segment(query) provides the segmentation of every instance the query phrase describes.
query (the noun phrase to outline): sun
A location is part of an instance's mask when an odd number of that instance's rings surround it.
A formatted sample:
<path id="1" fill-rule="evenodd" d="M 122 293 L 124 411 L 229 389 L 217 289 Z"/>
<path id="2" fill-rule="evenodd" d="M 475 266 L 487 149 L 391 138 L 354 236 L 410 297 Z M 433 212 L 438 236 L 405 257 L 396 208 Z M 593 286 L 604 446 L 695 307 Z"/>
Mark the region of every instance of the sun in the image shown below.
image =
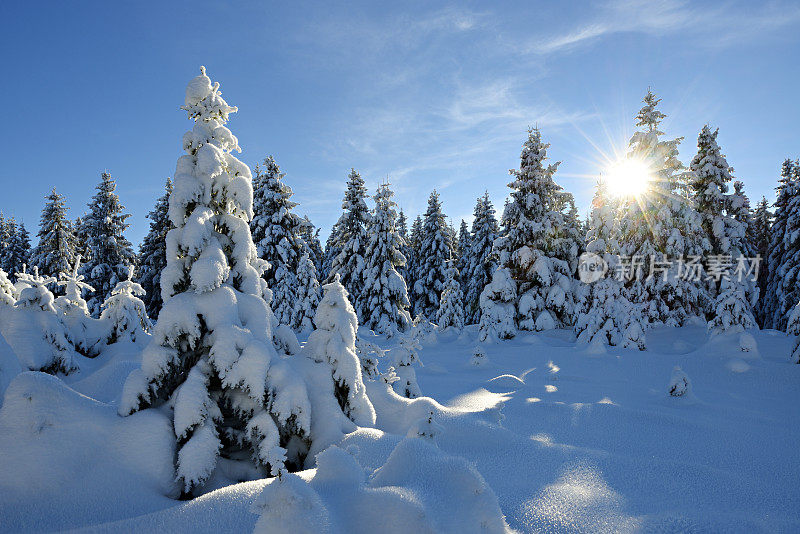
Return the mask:
<path id="1" fill-rule="evenodd" d="M 625 158 L 612 165 L 603 175 L 603 180 L 606 185 L 609 194 L 619 197 L 624 197 L 629 196 L 638 197 L 644 194 L 648 190 L 653 177 L 650 169 L 645 163 L 640 160 L 632 158 Z"/>

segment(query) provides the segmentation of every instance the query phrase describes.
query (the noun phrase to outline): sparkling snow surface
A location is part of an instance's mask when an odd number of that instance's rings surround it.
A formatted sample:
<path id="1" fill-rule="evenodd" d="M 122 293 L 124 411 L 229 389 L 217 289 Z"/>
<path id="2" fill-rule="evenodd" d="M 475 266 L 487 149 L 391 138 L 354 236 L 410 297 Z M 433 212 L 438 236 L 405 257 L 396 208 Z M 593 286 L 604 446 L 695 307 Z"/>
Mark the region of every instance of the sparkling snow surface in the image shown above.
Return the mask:
<path id="1" fill-rule="evenodd" d="M 488 532 L 497 526 L 490 514 L 497 502 L 511 528 L 525 532 L 723 531 L 728 532 L 800 532 L 800 456 L 800 366 L 788 363 L 793 337 L 772 331 L 752 332 L 754 343 L 737 335 L 721 335 L 708 342 L 704 326 L 649 331 L 647 352 L 595 346 L 576 347 L 565 331 L 520 335 L 509 341 L 480 345 L 473 325 L 463 333 L 433 334 L 422 346 L 417 377 L 425 398 L 408 400 L 407 409 L 391 412 L 379 394 L 381 382 L 367 382 L 382 431 L 363 428 L 350 435 L 314 469 L 300 473 L 324 504 L 327 513 L 309 518 L 327 523 L 331 532 L 371 531 L 380 509 L 386 532 L 402 532 L 426 516 L 433 531 L 473 532 L 463 520 L 484 514 Z M 169 417 L 151 409 L 127 418 L 118 417 L 116 408 L 127 373 L 138 366 L 139 351 L 146 343 L 111 345 L 97 360 L 80 360 L 81 371 L 62 380 L 39 373 L 14 374 L 10 345 L 0 342 L 0 387 L 7 387 L 0 414 L 0 532 L 22 532 L 75 529 L 93 532 L 252 532 L 270 494 L 292 501 L 304 487 L 296 478 L 279 491 L 260 493 L 274 478 L 223 486 L 190 502 L 166 498 L 174 476 L 169 458 L 172 439 Z M 691 379 L 691 395 L 669 396 L 675 366 Z M 404 438 L 433 410 L 436 438 Z M 390 350 L 399 343 L 362 332 L 363 337 Z M 467 505 L 466 487 L 475 488 L 476 505 Z M 483 365 L 472 364 L 478 345 L 485 354 Z"/>

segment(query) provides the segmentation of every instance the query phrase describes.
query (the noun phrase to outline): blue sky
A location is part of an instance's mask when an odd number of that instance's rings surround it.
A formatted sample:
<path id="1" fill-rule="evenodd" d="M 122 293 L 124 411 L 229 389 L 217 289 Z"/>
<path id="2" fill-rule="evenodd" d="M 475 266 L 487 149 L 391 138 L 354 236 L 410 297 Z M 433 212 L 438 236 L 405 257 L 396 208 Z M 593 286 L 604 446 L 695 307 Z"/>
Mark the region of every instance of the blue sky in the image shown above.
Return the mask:
<path id="1" fill-rule="evenodd" d="M 423 211 L 430 191 L 436 186 L 454 223 L 471 216 L 475 198 L 487 190 L 499 209 L 507 193 L 508 169 L 516 167 L 528 125 L 538 125 L 551 145 L 550 156 L 563 162 L 555 178 L 575 195 L 582 212 L 587 211 L 597 173 L 625 147 L 640 101 L 649 85 L 663 100 L 661 108 L 669 116 L 663 128 L 672 137 L 685 136 L 680 157 L 687 164 L 694 152 L 697 133 L 705 122 L 720 128 L 719 142 L 751 198 L 772 197 L 781 160 L 800 156 L 800 71 L 800 4 L 790 1 L 689 3 L 675 0 L 582 2 L 407 2 L 329 3 L 205 2 L 189 2 L 3 2 L 0 6 L 0 47 L 5 125 L 0 130 L 2 210 L 23 220 L 35 236 L 44 196 L 54 184 L 68 199 L 72 218 L 83 212 L 103 169 L 115 175 L 121 199 L 131 213 L 129 237 L 137 245 L 147 230 L 147 215 L 181 153 L 180 140 L 190 124 L 180 107 L 186 84 L 204 64 L 230 104 L 240 107 L 229 124 L 244 150 L 240 157 L 251 166 L 273 153 L 301 206 L 297 207 L 326 233 L 338 217 L 346 175 L 351 165 L 363 174 L 371 191 L 388 176 L 400 204 L 410 216 Z"/>

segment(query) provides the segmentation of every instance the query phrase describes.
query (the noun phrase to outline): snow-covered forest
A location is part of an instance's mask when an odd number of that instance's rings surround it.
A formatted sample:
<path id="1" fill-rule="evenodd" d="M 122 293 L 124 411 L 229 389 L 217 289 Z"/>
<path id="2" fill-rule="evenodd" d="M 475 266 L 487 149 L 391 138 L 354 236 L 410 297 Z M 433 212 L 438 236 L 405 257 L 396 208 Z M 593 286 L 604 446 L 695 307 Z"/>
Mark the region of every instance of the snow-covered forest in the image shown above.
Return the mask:
<path id="1" fill-rule="evenodd" d="M 46 196 L 36 236 L 13 217 L 0 218 L 0 531 L 282 532 L 799 531 L 800 313 L 800 151 L 776 165 L 777 200 L 750 199 L 718 142 L 718 129 L 706 124 L 691 141 L 670 136 L 665 105 L 649 88 L 644 94 L 624 157 L 597 176 L 590 212 L 582 215 L 572 194 L 559 185 L 559 162 L 550 159 L 547 128 L 519 132 L 521 151 L 504 199 L 478 192 L 472 221 L 452 221 L 437 190 L 430 191 L 424 213 L 404 213 L 395 200 L 390 176 L 371 191 L 356 167 L 345 176 L 341 213 L 324 244 L 273 153 L 252 169 L 236 156 L 248 141 L 233 134 L 237 109 L 223 98 L 220 84 L 202 67 L 177 105 L 189 118 L 176 168 L 149 215 L 149 232 L 138 248 L 126 238 L 129 216 L 112 173 L 104 171 L 84 212 L 72 215 L 56 187 Z"/>

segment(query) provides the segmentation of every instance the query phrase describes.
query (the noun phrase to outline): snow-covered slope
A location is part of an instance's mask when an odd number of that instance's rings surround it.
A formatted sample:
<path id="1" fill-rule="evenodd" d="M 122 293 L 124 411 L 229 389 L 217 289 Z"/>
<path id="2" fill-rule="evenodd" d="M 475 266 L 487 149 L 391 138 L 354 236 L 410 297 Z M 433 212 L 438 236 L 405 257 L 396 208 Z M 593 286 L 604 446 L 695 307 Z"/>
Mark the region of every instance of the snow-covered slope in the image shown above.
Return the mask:
<path id="1" fill-rule="evenodd" d="M 503 529 L 496 504 L 511 528 L 524 532 L 728 531 L 800 531 L 800 463 L 795 450 L 800 437 L 800 367 L 787 361 L 793 338 L 774 331 L 752 332 L 753 339 L 722 335 L 708 341 L 704 326 L 649 331 L 647 352 L 589 346 L 576 348 L 568 331 L 526 334 L 509 341 L 480 345 L 485 353 L 483 365 L 473 365 L 478 333 L 473 325 L 462 334 L 431 334 L 422 347 L 417 375 L 422 392 L 435 398 L 404 399 L 402 408 L 380 380 L 366 383 L 381 429 L 360 429 L 318 458 L 318 468 L 298 473 L 308 484 L 292 481 L 265 491 L 276 479 L 227 485 L 191 501 L 175 501 L 164 496 L 174 489 L 171 457 L 170 419 L 154 409 L 120 419 L 115 410 L 126 371 L 137 365 L 139 345 L 115 344 L 65 380 L 25 371 L 10 382 L 0 413 L 0 531 L 25 532 L 81 528 L 91 532 L 167 531 L 180 532 L 251 532 L 262 514 L 274 522 L 270 502 L 317 503 L 308 508 L 308 518 L 319 517 L 331 532 L 372 532 L 379 517 L 388 532 L 404 532 L 417 523 L 420 531 L 471 532 L 481 522 L 489 532 Z M 676 365 L 691 379 L 690 395 L 670 397 L 669 386 Z M 368 338 L 392 352 L 398 339 Z M 292 509 L 288 504 L 279 515 L 289 521 Z M 415 437 L 433 428 L 434 438 Z M 431 411 L 433 424 L 424 425 Z"/>

